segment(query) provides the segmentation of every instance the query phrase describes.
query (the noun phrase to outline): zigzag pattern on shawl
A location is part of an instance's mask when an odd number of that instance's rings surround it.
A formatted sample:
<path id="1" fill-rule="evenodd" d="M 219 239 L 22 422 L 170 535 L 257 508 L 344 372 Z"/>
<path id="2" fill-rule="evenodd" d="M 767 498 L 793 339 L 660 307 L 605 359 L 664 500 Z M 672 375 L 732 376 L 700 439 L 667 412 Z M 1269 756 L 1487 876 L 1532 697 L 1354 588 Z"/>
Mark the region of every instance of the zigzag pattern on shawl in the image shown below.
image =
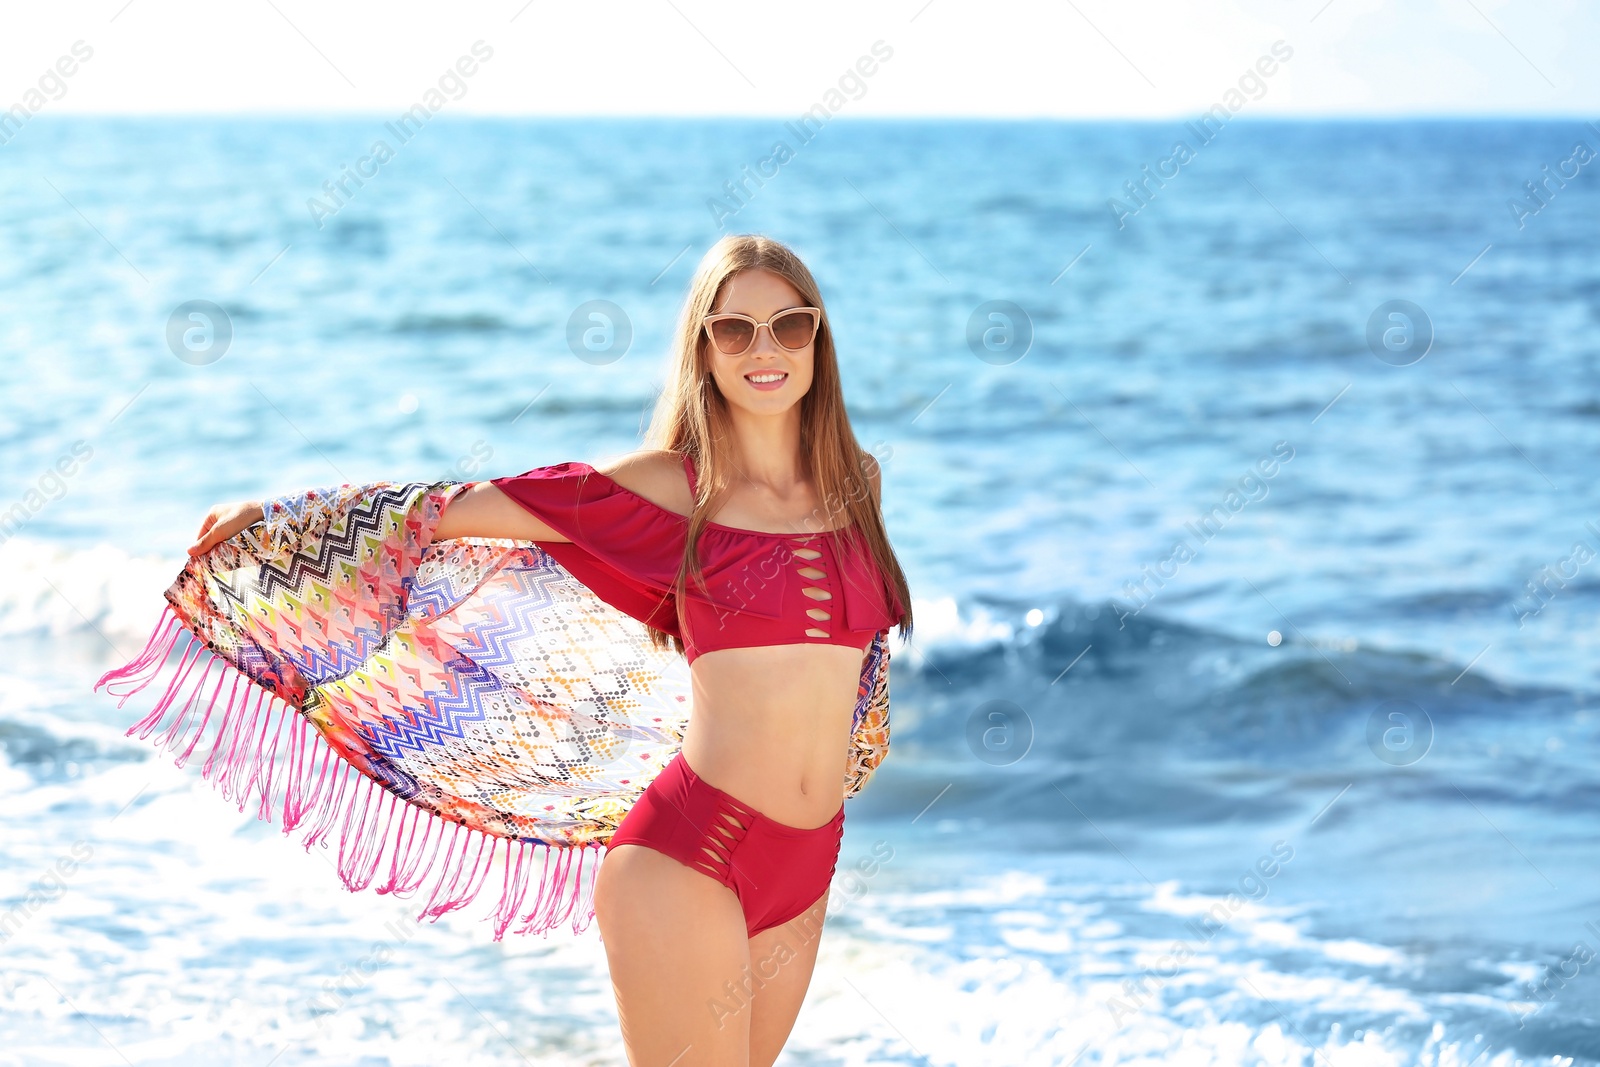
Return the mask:
<path id="1" fill-rule="evenodd" d="M 530 637 L 536 632 L 537 618 L 555 604 L 556 600 L 545 591 L 545 582 L 526 569 L 508 567 L 500 570 L 496 576 L 515 585 L 515 593 L 509 596 L 502 592 L 482 598 L 483 607 L 493 612 L 493 617 L 483 624 L 463 627 L 465 633 L 475 644 L 456 649 L 479 666 L 511 672 L 517 668 L 518 662 L 510 641 Z M 443 582 L 432 582 L 426 588 L 419 584 L 415 587 L 412 604 L 415 608 L 417 592 L 429 592 Z M 447 608 L 455 606 L 444 597 L 435 595 L 433 603 L 444 603 Z M 454 597 L 457 603 L 466 593 Z M 477 589 L 482 590 L 485 583 L 479 583 Z"/>
<path id="2" fill-rule="evenodd" d="M 349 630 L 355 639 L 343 647 L 329 637 L 326 654 L 315 645 L 303 642 L 294 648 L 295 655 L 283 657 L 310 686 L 316 686 L 345 677 L 357 669 L 371 654 L 385 643 L 392 626 L 387 629 L 357 625 Z M 248 613 L 245 600 L 230 583 L 220 580 L 215 583 L 234 618 L 247 617 Z M 272 606 L 281 614 L 289 614 L 288 607 L 312 617 L 318 613 L 306 604 L 303 596 L 290 596 L 286 606 L 281 601 Z M 254 573 L 264 575 L 275 570 L 270 564 L 263 564 Z M 236 579 L 240 585 L 249 586 L 250 577 L 242 575 Z M 385 611 L 386 617 L 398 614 Z"/>
<path id="3" fill-rule="evenodd" d="M 409 718 L 385 717 L 381 728 L 370 722 L 362 721 L 355 728 L 374 752 L 396 761 L 410 754 L 421 755 L 427 748 L 445 748 L 450 740 L 460 740 L 466 736 L 462 723 L 483 721 L 486 717 L 481 701 L 473 693 L 500 689 L 499 681 L 483 669 L 468 661 L 454 666 L 450 683 L 461 694 L 458 700 L 447 690 L 425 695 L 425 706 L 412 709 Z"/>
<path id="4" fill-rule="evenodd" d="M 470 591 L 451 593 L 459 599 L 478 592 L 481 606 L 494 610 L 499 620 L 463 628 L 466 634 L 477 641 L 476 647 L 457 650 L 471 655 L 472 660 L 505 675 L 520 671 L 520 664 L 510 641 L 517 638 L 535 638 L 539 632 L 540 616 L 563 601 L 550 590 L 572 585 L 573 579 L 554 559 L 536 548 L 533 553 L 517 552 L 495 572 L 495 577 L 515 583 L 515 594 L 498 589 L 492 596 L 484 591 L 488 580 L 478 581 Z M 626 697 L 637 688 L 623 664 L 588 664 L 580 679 L 590 691 L 589 702 L 604 705 Z M 561 700 L 564 705 L 575 699 L 570 692 L 553 693 L 547 690 L 544 697 Z M 521 690 L 530 701 L 539 699 Z"/>
<path id="5" fill-rule="evenodd" d="M 480 560 L 485 552 L 493 552 L 492 562 L 478 565 L 482 568 L 428 567 L 449 553 L 435 544 L 425 552 L 411 581 L 407 601 L 407 613 L 414 618 L 435 618 L 446 614 L 469 596 L 491 576 L 502 571 L 547 569 L 555 561 L 536 546 L 511 547 L 474 543 L 470 546 Z M 555 605 L 555 599 L 541 590 L 541 607 Z M 431 572 L 433 577 L 423 578 L 425 572 Z"/>
<path id="6" fill-rule="evenodd" d="M 267 559 L 247 581 L 269 602 L 278 603 L 280 597 L 300 609 L 307 608 L 307 585 L 313 583 L 332 590 L 342 585 L 340 572 L 361 560 L 360 541 L 370 536 L 382 546 L 386 524 L 396 521 L 404 525 L 415 497 L 432 489 L 432 483 L 414 482 L 374 489 L 369 499 L 353 503 L 345 512 L 342 525 L 325 530 L 317 540 L 315 555 L 298 548 L 290 551 L 287 566 L 281 567 Z M 398 600 L 385 599 L 372 606 L 378 616 L 378 626 L 356 626 L 352 632 L 354 640 L 343 646 L 329 639 L 325 653 L 314 645 L 302 647 L 306 659 L 298 665 L 301 673 L 315 685 L 347 675 L 358 668 L 404 619 L 404 607 Z M 244 602 L 227 582 L 220 585 L 236 611 L 244 612 Z M 411 576 L 399 575 L 404 584 Z"/>
<path id="7" fill-rule="evenodd" d="M 411 710 L 410 722 L 387 717 L 382 726 L 362 722 L 362 734 L 374 750 L 395 761 L 466 736 L 466 723 L 481 723 L 488 718 L 484 701 L 493 694 L 508 693 L 500 672 L 512 672 L 518 664 L 510 640 L 529 637 L 538 624 L 539 607 L 555 602 L 545 595 L 534 595 L 545 581 L 541 577 L 516 568 L 505 575 L 517 584 L 517 595 L 501 595 L 483 601 L 484 608 L 493 609 L 494 618 L 482 625 L 470 625 L 463 630 L 475 640 L 475 647 L 458 649 L 462 654 L 448 662 L 450 688 L 425 694 L 426 704 Z M 582 758 L 559 758 L 552 743 L 552 758 L 563 777 L 570 766 L 589 766 L 598 754 L 586 744 L 589 737 L 608 732 L 608 725 L 572 706 L 565 713 L 575 728 L 571 736 L 553 739 L 582 745 Z M 528 698 L 519 691 L 512 704 L 522 704 Z M 536 720 L 530 730 L 539 733 Z"/>
<path id="8" fill-rule="evenodd" d="M 512 608 L 521 608 L 513 615 L 506 615 L 504 603 L 491 603 L 501 621 L 484 627 L 467 627 L 467 632 L 483 641 L 484 655 L 458 656 L 447 663 L 450 688 L 424 694 L 425 707 L 414 709 L 409 721 L 386 717 L 384 733 L 378 733 L 371 724 L 362 723 L 361 732 L 375 751 L 398 761 L 409 753 L 421 755 L 425 748 L 443 746 L 451 739 L 465 738 L 464 723 L 480 723 L 488 719 L 483 700 L 488 694 L 507 691 L 493 668 L 514 666 L 514 658 L 501 635 L 526 634 L 531 630 L 533 610 L 513 599 Z"/>
<path id="9" fill-rule="evenodd" d="M 216 652 L 222 655 L 242 673 L 293 706 L 301 707 L 310 684 L 300 672 L 298 661 L 267 648 L 246 634 L 238 631 L 239 643 L 235 646 L 214 648 Z"/>
<path id="10" fill-rule="evenodd" d="M 307 577 L 329 585 L 338 585 L 334 567 L 337 561 L 351 561 L 359 558 L 357 539 L 369 533 L 381 543 L 385 540 L 382 533 L 388 513 L 397 512 L 399 524 L 404 525 L 414 497 L 431 489 L 433 483 L 414 482 L 372 489 L 369 501 L 354 500 L 344 513 L 343 529 L 328 528 L 317 541 L 317 552 L 314 556 L 300 548 L 291 549 L 289 567 L 281 570 L 270 565 L 264 567 L 258 579 L 264 596 L 271 598 L 280 591 L 299 593 Z"/>

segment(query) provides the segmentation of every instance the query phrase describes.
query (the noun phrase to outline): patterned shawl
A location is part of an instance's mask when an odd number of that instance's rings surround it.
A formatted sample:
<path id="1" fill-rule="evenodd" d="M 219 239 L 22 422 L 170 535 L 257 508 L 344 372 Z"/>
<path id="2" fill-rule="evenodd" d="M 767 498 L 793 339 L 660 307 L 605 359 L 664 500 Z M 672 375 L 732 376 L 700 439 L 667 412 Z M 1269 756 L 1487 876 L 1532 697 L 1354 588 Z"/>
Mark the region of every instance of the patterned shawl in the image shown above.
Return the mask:
<path id="1" fill-rule="evenodd" d="M 168 605 L 141 655 L 98 681 L 123 703 L 160 677 L 167 682 L 151 713 L 127 730 L 177 754 L 177 766 L 203 750 L 202 773 L 242 810 L 253 797 L 261 820 L 280 809 L 284 833 L 303 826 L 305 848 L 336 835 L 339 874 L 349 890 L 427 896 L 418 921 L 467 906 L 490 881 L 500 894 L 491 914 L 495 941 L 517 920 L 516 933 L 546 933 L 570 918 L 574 934 L 590 925 L 594 879 L 607 841 L 633 803 L 680 747 L 692 705 L 688 670 L 681 656 L 653 648 L 643 624 L 604 601 L 535 543 L 487 539 L 431 540 L 444 507 L 467 483 L 384 483 L 314 490 L 271 501 L 264 521 L 191 559 L 165 594 Z M 888 649 L 885 629 L 874 638 L 859 683 L 844 795 L 857 794 L 888 749 Z"/>

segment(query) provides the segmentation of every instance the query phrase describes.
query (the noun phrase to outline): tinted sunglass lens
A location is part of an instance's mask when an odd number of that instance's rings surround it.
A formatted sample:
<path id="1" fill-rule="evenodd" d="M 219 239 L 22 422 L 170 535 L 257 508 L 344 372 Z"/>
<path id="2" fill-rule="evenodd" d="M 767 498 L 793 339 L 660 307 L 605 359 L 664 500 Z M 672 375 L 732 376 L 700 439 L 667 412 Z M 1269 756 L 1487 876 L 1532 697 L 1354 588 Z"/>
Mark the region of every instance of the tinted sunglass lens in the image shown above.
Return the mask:
<path id="1" fill-rule="evenodd" d="M 778 343 L 788 349 L 798 349 L 804 347 L 813 338 L 815 327 L 814 320 L 810 312 L 798 311 L 791 311 L 776 317 L 771 323 L 771 328 Z"/>
<path id="2" fill-rule="evenodd" d="M 711 330 L 713 339 L 720 351 L 726 354 L 739 354 L 749 347 L 753 333 L 752 325 L 746 321 L 735 319 L 723 319 L 712 323 Z"/>

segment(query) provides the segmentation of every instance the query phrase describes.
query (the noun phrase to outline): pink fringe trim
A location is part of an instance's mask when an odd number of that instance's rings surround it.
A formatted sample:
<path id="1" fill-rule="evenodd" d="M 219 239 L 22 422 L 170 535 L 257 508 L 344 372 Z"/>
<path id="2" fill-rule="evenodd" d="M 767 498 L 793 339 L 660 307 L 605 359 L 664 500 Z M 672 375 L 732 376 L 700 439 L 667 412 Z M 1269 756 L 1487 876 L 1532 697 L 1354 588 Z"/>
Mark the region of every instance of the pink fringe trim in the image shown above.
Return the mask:
<path id="1" fill-rule="evenodd" d="M 433 920 L 473 902 L 499 866 L 498 899 L 489 916 L 497 942 L 521 915 L 515 934 L 545 934 L 569 920 L 573 934 L 582 934 L 594 918 L 593 891 L 604 845 L 553 846 L 540 841 L 505 838 L 473 830 L 399 798 L 338 755 L 305 717 L 215 655 L 183 624 L 169 604 L 143 650 L 126 665 L 108 672 L 94 685 L 118 697 L 119 707 L 161 675 L 181 639 L 187 638 L 166 687 L 150 712 L 125 732 L 148 738 L 174 713 L 155 743 L 160 750 L 177 751 L 176 766 L 185 766 L 216 717 L 201 773 L 243 812 L 252 796 L 258 798 L 257 817 L 267 822 L 280 810 L 284 834 L 302 826 L 306 851 L 338 829 L 338 875 L 351 892 L 369 888 L 405 900 L 426 887 L 427 899 L 416 920 Z"/>

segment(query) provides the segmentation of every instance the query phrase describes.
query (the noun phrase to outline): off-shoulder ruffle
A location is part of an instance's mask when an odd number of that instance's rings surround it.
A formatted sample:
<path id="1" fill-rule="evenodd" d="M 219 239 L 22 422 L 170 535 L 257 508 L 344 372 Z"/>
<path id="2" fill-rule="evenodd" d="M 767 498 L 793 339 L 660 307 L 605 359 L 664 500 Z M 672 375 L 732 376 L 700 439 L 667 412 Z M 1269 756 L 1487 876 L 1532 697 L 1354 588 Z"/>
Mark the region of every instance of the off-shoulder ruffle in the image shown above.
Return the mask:
<path id="1" fill-rule="evenodd" d="M 625 581 L 637 583 L 636 593 L 672 594 L 682 557 L 689 519 L 634 492 L 585 462 L 569 461 L 532 469 L 519 475 L 493 479 L 491 483 Z M 710 596 L 690 582 L 687 593 L 720 609 L 778 620 L 792 573 L 789 550 L 828 532 L 788 534 L 745 530 L 710 522 L 703 528 L 698 549 Z M 853 527 L 838 533 L 843 542 L 841 588 L 846 624 L 851 631 L 878 631 L 894 625 L 902 613 L 894 591 L 879 579 L 868 555 L 856 551 L 861 537 Z M 541 546 L 565 564 L 583 566 L 578 553 L 557 542 L 541 542 Z"/>

